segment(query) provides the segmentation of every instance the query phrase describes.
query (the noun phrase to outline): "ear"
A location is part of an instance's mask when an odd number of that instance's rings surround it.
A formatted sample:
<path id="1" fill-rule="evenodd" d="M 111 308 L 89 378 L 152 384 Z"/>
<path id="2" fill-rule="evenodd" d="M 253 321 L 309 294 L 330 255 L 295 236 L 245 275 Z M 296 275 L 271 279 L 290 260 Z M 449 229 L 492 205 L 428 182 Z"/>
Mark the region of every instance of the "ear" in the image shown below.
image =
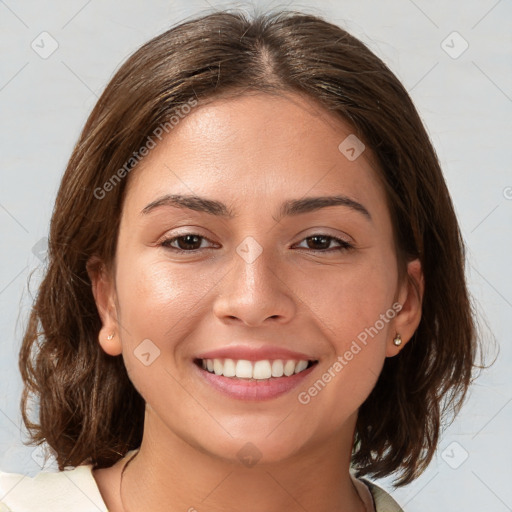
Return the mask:
<path id="1" fill-rule="evenodd" d="M 386 356 L 391 357 L 397 355 L 407 342 L 411 339 L 419 324 L 421 319 L 422 303 L 424 291 L 424 278 L 421 265 L 419 259 L 411 260 L 407 265 L 407 274 L 400 286 L 397 301 L 402 307 L 395 318 L 395 327 L 396 333 L 393 333 L 393 338 L 387 341 L 386 352 Z M 392 342 L 396 334 L 400 334 L 402 341 L 401 345 L 397 346 Z"/>
<path id="2" fill-rule="evenodd" d="M 86 267 L 92 286 L 92 290 L 98 312 L 102 321 L 102 325 L 98 337 L 98 341 L 105 352 L 110 355 L 115 356 L 122 354 L 122 346 L 120 336 L 120 331 L 118 326 L 114 280 L 112 272 L 108 271 L 103 263 L 97 256 L 93 256 L 87 262 Z"/>

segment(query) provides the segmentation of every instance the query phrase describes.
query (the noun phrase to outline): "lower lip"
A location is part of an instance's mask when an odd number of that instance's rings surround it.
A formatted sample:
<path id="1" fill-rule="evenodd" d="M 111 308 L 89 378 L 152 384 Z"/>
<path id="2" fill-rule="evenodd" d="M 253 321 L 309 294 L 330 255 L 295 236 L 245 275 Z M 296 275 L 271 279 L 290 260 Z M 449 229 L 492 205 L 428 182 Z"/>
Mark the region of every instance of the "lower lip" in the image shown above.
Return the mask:
<path id="1" fill-rule="evenodd" d="M 229 378 L 211 373 L 194 364 L 202 377 L 216 389 L 228 396 L 235 399 L 256 401 L 272 399 L 285 394 L 300 384 L 314 369 L 318 363 L 315 364 L 303 371 L 288 377 L 273 378 L 262 380 L 250 380 L 238 378 Z"/>

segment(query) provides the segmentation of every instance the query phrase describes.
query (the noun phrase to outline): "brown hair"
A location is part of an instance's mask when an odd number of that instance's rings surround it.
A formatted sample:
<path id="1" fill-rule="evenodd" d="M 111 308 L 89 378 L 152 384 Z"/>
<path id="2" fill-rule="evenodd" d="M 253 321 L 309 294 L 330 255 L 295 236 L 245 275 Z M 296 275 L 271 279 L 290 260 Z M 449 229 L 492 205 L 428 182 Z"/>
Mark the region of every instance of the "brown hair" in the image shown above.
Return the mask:
<path id="1" fill-rule="evenodd" d="M 397 357 L 387 358 L 375 388 L 360 408 L 352 460 L 358 476 L 369 474 L 378 478 L 401 471 L 400 486 L 412 481 L 426 468 L 435 452 L 443 419 L 449 410 L 458 413 L 472 378 L 477 346 L 474 318 L 464 276 L 464 247 L 453 206 L 434 150 L 410 97 L 393 73 L 364 44 L 339 27 L 313 15 L 294 11 L 260 14 L 250 19 L 245 13 L 224 11 L 187 20 L 146 43 L 121 66 L 106 88 L 89 117 L 70 158 L 57 195 L 49 236 L 48 268 L 35 300 L 20 353 L 19 364 L 25 386 L 21 403 L 23 419 L 34 444 L 46 441 L 56 455 L 59 469 L 91 462 L 95 468 L 111 466 L 128 451 L 141 445 L 145 403 L 128 378 L 121 356 L 111 357 L 104 352 L 97 341 L 101 325 L 86 267 L 93 254 L 108 264 L 113 260 L 127 175 L 137 163 L 131 156 L 147 143 L 150 136 L 192 97 L 202 102 L 251 90 L 273 93 L 292 91 L 304 94 L 348 122 L 356 134 L 374 153 L 386 191 L 397 243 L 397 255 L 403 269 L 406 259 L 420 258 L 425 280 L 421 322 L 413 337 Z M 28 407 L 31 393 L 39 399 L 38 422 L 30 421 Z M 121 168 L 126 171 L 114 186 L 104 186 Z"/>

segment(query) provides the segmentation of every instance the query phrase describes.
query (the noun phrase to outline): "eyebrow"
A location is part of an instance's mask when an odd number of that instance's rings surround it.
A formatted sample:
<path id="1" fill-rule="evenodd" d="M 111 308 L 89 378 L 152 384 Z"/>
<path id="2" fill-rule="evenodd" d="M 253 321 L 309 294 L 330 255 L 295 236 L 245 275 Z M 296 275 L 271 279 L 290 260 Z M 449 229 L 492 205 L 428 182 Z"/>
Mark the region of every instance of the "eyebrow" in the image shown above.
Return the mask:
<path id="1" fill-rule="evenodd" d="M 372 218 L 368 210 L 360 203 L 344 195 L 337 195 L 333 196 L 321 196 L 287 200 L 282 203 L 276 221 L 279 222 L 283 217 L 290 216 L 294 216 L 319 210 L 323 208 L 335 206 L 342 206 L 347 207 L 362 214 L 370 221 Z M 236 217 L 233 211 L 223 203 L 219 201 L 202 197 L 195 195 L 179 195 L 167 194 L 153 201 L 143 208 L 140 214 L 147 214 L 157 208 L 164 206 L 168 206 L 192 210 L 229 219 Z"/>

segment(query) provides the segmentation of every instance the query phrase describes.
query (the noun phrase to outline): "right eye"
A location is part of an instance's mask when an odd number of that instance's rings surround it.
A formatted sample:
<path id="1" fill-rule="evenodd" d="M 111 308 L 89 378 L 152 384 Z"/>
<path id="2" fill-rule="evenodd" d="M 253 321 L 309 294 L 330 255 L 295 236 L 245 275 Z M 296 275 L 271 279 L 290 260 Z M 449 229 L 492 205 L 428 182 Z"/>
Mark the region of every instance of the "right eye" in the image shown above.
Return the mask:
<path id="1" fill-rule="evenodd" d="M 193 253 L 201 250 L 201 240 L 209 240 L 205 237 L 194 233 L 188 233 L 165 239 L 159 245 L 173 251 L 180 253 Z M 178 247 L 172 245 L 175 241 Z"/>

